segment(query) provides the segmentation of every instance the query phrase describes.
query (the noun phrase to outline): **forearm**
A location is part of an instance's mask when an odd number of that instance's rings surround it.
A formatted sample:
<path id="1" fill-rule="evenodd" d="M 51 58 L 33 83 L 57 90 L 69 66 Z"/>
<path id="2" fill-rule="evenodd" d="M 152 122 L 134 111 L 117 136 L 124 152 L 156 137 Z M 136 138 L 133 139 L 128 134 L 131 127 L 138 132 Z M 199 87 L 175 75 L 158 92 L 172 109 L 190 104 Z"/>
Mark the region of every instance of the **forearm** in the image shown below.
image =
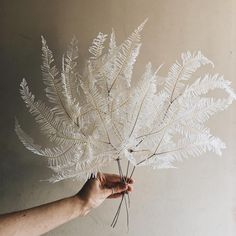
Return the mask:
<path id="1" fill-rule="evenodd" d="M 115 175 L 98 173 L 97 178 L 90 178 L 84 185 L 76 196 L 67 198 L 30 209 L 7 214 L 0 216 L 0 235 L 7 236 L 34 236 L 41 235 L 79 216 L 85 215 L 92 209 L 97 207 L 107 198 L 117 198 L 128 191 L 132 191 L 131 185 L 134 181 L 128 178 L 125 184 L 119 175 Z"/>
<path id="2" fill-rule="evenodd" d="M 87 214 L 88 210 L 86 206 L 82 200 L 77 196 L 73 197 L 67 198 L 51 203 L 47 204 L 41 206 L 18 212 L 8 214 L 0 217 L 0 235 L 9 236 L 15 235 L 20 236 L 28 236 L 41 235 L 60 225 L 69 221 L 79 216 Z"/>

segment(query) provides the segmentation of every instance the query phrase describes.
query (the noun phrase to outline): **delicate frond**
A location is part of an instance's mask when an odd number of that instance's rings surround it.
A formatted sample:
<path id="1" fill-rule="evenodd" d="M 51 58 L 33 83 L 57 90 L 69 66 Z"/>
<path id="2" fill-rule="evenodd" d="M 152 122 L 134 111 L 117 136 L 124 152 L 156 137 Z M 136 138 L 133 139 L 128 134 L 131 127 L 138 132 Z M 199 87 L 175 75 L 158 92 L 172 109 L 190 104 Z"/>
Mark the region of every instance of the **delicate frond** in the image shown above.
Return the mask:
<path id="1" fill-rule="evenodd" d="M 15 131 L 18 137 L 25 147 L 32 152 L 38 155 L 42 155 L 41 150 L 41 146 L 40 146 L 36 144 L 35 145 L 33 139 L 22 130 L 17 119 L 15 119 Z"/>
<path id="2" fill-rule="evenodd" d="M 78 43 L 77 38 L 73 37 L 68 47 L 68 49 L 66 53 L 66 57 L 63 56 L 62 71 L 62 77 L 64 84 L 64 86 L 65 98 L 69 99 L 69 103 L 74 103 L 78 101 L 78 89 L 79 81 L 78 76 L 79 78 L 78 65 L 78 56 L 79 58 L 78 51 Z"/>
<path id="3" fill-rule="evenodd" d="M 36 101 L 35 102 L 35 97 L 30 91 L 28 87 L 27 83 L 25 79 L 23 79 L 21 83 L 21 88 L 20 93 L 21 91 L 22 98 L 26 104 L 27 108 L 28 108 L 30 113 L 35 117 L 36 122 L 40 124 L 40 127 L 43 133 L 47 135 L 51 140 L 55 141 L 60 144 L 71 141 L 73 141 L 77 140 L 77 142 L 81 142 L 84 140 L 83 139 L 82 135 L 75 131 L 73 126 L 68 126 L 64 121 L 59 119 L 54 112 L 49 108 L 41 101 L 40 100 Z"/>
<path id="4" fill-rule="evenodd" d="M 194 120 L 198 121 L 199 123 L 203 123 L 207 121 L 208 120 L 210 116 L 214 115 L 216 112 L 225 110 L 232 102 L 231 98 L 224 99 L 204 98 L 199 98 L 194 101 L 194 99 L 187 104 L 186 103 L 185 111 L 184 113 L 180 115 L 177 119 L 181 122 L 185 122 L 189 121 Z M 178 118 L 183 117 L 180 119 Z"/>
<path id="5" fill-rule="evenodd" d="M 103 167 L 110 163 L 113 159 L 111 158 L 107 158 L 107 156 L 101 157 L 103 156 L 100 156 L 92 159 L 88 159 L 81 162 L 76 162 L 78 163 L 69 168 L 63 169 L 63 171 L 60 171 L 50 178 L 49 181 L 53 183 L 66 179 L 71 178 L 73 178 L 81 180 L 86 180 L 90 178 L 92 176 L 90 175 L 95 175 L 100 171 L 101 171 Z"/>
<path id="6" fill-rule="evenodd" d="M 68 47 L 65 58 L 63 55 L 62 66 L 61 80 L 62 84 L 62 92 L 65 98 L 65 102 L 69 115 L 75 124 L 80 114 L 80 106 L 78 97 L 79 95 L 78 91 L 79 89 L 79 81 L 78 60 L 78 43 L 77 38 L 73 37 Z"/>
<path id="7" fill-rule="evenodd" d="M 113 28 L 110 36 L 109 47 L 109 54 L 113 55 L 111 54 L 113 54 L 115 49 L 117 48 L 116 41 L 115 32 Z"/>
<path id="8" fill-rule="evenodd" d="M 104 48 L 104 42 L 106 41 L 107 35 L 100 32 L 99 33 L 95 39 L 93 41 L 92 45 L 89 49 L 89 51 L 92 55 L 93 56 L 89 59 L 91 60 L 95 60 L 99 58 L 102 54 L 102 52 Z"/>
<path id="9" fill-rule="evenodd" d="M 170 101 L 171 101 L 176 98 L 175 97 L 179 95 L 185 86 L 183 82 L 189 80 L 192 74 L 193 73 L 199 68 L 203 65 L 210 64 L 214 66 L 212 62 L 207 58 L 199 51 L 196 53 L 191 54 L 188 50 L 188 52 L 184 53 L 181 54 L 182 63 L 181 63 L 177 61 L 171 66 L 166 81 L 165 86 L 165 90 L 169 93 L 170 97 Z"/>
<path id="10" fill-rule="evenodd" d="M 142 128 L 143 128 L 144 124 L 144 122 L 148 120 L 152 122 L 151 116 L 155 115 L 155 114 L 151 108 L 150 110 L 150 105 L 154 110 L 157 105 L 154 100 L 157 100 L 156 91 L 156 86 L 155 82 L 156 78 L 156 73 L 157 72 L 153 71 L 151 63 L 150 63 L 148 64 L 147 64 L 145 72 L 142 79 L 139 82 L 137 87 L 131 93 L 129 101 L 130 106 L 128 108 L 130 112 L 128 118 L 127 122 L 127 126 L 124 127 L 124 133 L 126 137 L 131 137 L 135 131 L 137 131 Z M 148 125 L 147 122 L 146 125 Z"/>
<path id="11" fill-rule="evenodd" d="M 46 95 L 51 103 L 54 104 L 53 110 L 57 115 L 62 117 L 63 118 L 65 122 L 70 123 L 72 122 L 66 106 L 66 99 L 63 93 L 63 86 L 62 81 L 59 76 L 59 72 L 54 64 L 54 59 L 51 51 L 48 47 L 46 41 L 42 35 L 42 64 L 41 68 L 43 77 L 43 81 L 46 86 Z"/>
<path id="12" fill-rule="evenodd" d="M 107 35 L 100 32 L 93 41 L 89 51 L 91 55 L 85 64 L 81 76 L 78 69 L 78 45 L 77 38 L 73 38 L 62 58 L 62 67 L 60 71 L 56 68 L 52 53 L 45 40 L 42 36 L 42 67 L 43 81 L 46 86 L 46 95 L 53 108 L 50 108 L 31 93 L 24 78 L 21 84 L 21 95 L 27 107 L 39 126 L 41 131 L 49 140 L 50 145 L 43 147 L 34 143 L 33 139 L 23 131 L 16 120 L 15 130 L 20 140 L 27 149 L 38 155 L 47 157 L 49 167 L 56 173 L 49 181 L 54 182 L 69 178 L 80 179 L 87 179 L 94 175 L 106 165 L 115 160 L 126 159 L 134 166 L 151 166 L 156 169 L 165 168 L 174 168 L 174 163 L 189 157 L 198 156 L 206 152 L 212 152 L 221 155 L 225 145 L 218 137 L 213 136 L 206 124 L 210 117 L 225 109 L 236 99 L 236 95 L 229 81 L 217 74 L 211 75 L 207 74 L 197 79 L 192 78 L 194 73 L 203 65 L 215 65 L 199 51 L 194 53 L 187 52 L 181 54 L 181 61 L 176 61 L 170 68 L 167 76 L 159 75 L 159 71 L 162 65 L 156 70 L 149 62 L 140 80 L 131 83 L 134 66 L 141 47 L 141 33 L 147 19 L 124 41 L 118 44 L 113 28 L 106 46 Z M 220 95 L 224 93 L 210 93 L 216 89 L 225 93 L 226 97 Z"/>
<path id="13" fill-rule="evenodd" d="M 16 118 L 15 125 L 15 131 L 23 144 L 27 149 L 36 154 L 42 156 L 47 157 L 49 161 L 49 166 L 56 166 L 54 165 L 60 166 L 64 164 L 65 165 L 70 162 L 73 158 L 69 152 L 70 152 L 72 148 L 76 149 L 77 154 L 78 152 L 78 147 L 76 143 L 76 142 L 51 148 L 44 148 L 34 143 L 33 139 L 27 134 L 23 131 L 19 124 L 18 120 Z"/>
<path id="14" fill-rule="evenodd" d="M 198 78 L 194 83 L 189 86 L 187 86 L 183 94 L 183 99 L 185 99 L 192 96 L 195 97 L 195 96 L 199 96 L 207 94 L 210 90 L 219 89 L 221 89 L 225 91 L 228 95 L 229 96 L 228 101 L 228 106 L 234 100 L 236 100 L 236 95 L 232 88 L 230 86 L 231 82 L 227 80 L 224 79 L 223 76 L 218 76 L 220 75 L 216 74 L 212 76 L 207 74 L 202 78 Z"/>
<path id="15" fill-rule="evenodd" d="M 140 41 L 141 37 L 141 32 L 147 20 L 145 20 L 128 38 L 126 41 L 119 46 L 115 53 L 108 62 L 103 69 L 108 82 L 109 91 L 113 90 L 112 89 L 116 84 L 118 80 L 122 79 L 126 82 L 128 86 L 130 86 L 133 67 L 133 66 L 136 61 L 137 56 L 138 56 L 141 45 Z"/>
<path id="16" fill-rule="evenodd" d="M 151 165 L 156 168 L 158 168 L 158 165 L 160 160 L 165 161 L 170 164 L 177 160 L 177 161 L 181 161 L 192 156 L 193 157 L 199 156 L 204 153 L 208 151 L 212 151 L 216 153 L 218 155 L 222 155 L 222 151 L 225 147 L 225 145 L 220 139 L 210 135 L 199 135 L 198 137 L 192 140 L 188 138 L 185 138 L 178 141 L 175 147 L 176 148 L 171 149 L 163 150 L 160 152 L 154 154 L 152 158 L 148 159 L 140 164 L 140 166 L 147 165 Z M 163 166 L 160 167 L 163 168 Z"/>

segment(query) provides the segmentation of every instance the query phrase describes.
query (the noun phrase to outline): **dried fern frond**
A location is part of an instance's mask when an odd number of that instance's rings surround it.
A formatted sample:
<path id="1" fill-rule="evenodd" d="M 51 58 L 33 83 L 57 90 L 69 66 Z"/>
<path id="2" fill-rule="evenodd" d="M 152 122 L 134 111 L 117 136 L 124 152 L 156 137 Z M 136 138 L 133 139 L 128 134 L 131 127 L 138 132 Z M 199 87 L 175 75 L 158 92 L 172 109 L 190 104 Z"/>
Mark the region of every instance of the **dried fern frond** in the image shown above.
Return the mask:
<path id="1" fill-rule="evenodd" d="M 78 51 L 77 40 L 74 36 L 62 58 L 62 67 L 60 71 L 56 68 L 52 53 L 47 45 L 46 41 L 42 36 L 42 71 L 46 94 L 51 106 L 47 106 L 40 100 L 36 101 L 34 95 L 30 92 L 26 80 L 22 81 L 20 90 L 23 100 L 30 112 L 34 117 L 42 132 L 50 140 L 51 146 L 43 147 L 34 143 L 33 139 L 22 130 L 16 119 L 15 130 L 19 138 L 26 148 L 36 154 L 48 158 L 49 167 L 56 173 L 49 181 L 55 182 L 68 178 L 86 179 L 95 174 L 106 165 L 121 159 L 126 159 L 135 166 L 150 166 L 154 168 L 173 168 L 175 162 L 193 156 L 198 156 L 205 152 L 213 152 L 220 156 L 225 145 L 220 139 L 212 135 L 206 123 L 212 115 L 224 110 L 236 99 L 236 95 L 230 85 L 230 81 L 226 80 L 220 74 L 207 74 L 193 80 L 194 73 L 203 66 L 214 66 L 212 62 L 199 51 L 192 53 L 188 51 L 181 54 L 180 61 L 176 61 L 170 68 L 166 77 L 158 75 L 162 65 L 156 69 L 152 64 L 148 63 L 143 74 L 139 80 L 131 83 L 132 73 L 141 45 L 141 33 L 146 23 L 146 19 L 122 44 L 117 43 L 114 29 L 110 34 L 108 46 L 104 45 L 108 36 L 100 32 L 93 41 L 89 50 L 91 54 L 81 74 L 78 70 Z M 215 89 L 222 90 L 227 96 L 222 98 L 212 95 L 211 91 Z"/>

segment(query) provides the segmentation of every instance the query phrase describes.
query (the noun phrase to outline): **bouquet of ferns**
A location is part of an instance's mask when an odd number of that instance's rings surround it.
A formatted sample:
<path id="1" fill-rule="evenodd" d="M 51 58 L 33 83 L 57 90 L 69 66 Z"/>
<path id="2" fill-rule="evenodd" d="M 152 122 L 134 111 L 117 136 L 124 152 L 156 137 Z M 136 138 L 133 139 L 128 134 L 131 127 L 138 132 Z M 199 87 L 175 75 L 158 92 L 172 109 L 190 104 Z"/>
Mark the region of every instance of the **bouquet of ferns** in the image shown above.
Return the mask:
<path id="1" fill-rule="evenodd" d="M 149 166 L 155 168 L 173 168 L 175 161 L 194 156 L 198 156 L 207 151 L 221 155 L 225 145 L 219 138 L 212 135 L 209 128 L 204 125 L 206 121 L 217 112 L 225 109 L 236 99 L 236 95 L 230 86 L 230 82 L 217 74 L 212 75 L 208 74 L 192 80 L 193 73 L 202 66 L 208 65 L 214 66 L 212 62 L 199 51 L 195 53 L 186 52 L 181 54 L 181 61 L 176 61 L 170 68 L 167 76 L 163 77 L 158 74 L 161 68 L 154 68 L 151 63 L 148 63 L 142 76 L 138 81 L 131 81 L 133 67 L 141 47 L 140 34 L 146 22 L 145 20 L 120 46 L 116 44 L 115 33 L 112 29 L 106 51 L 104 52 L 107 36 L 101 32 L 93 41 L 89 50 L 91 54 L 81 74 L 78 70 L 78 54 L 77 39 L 73 38 L 66 53 L 62 58 L 62 67 L 60 73 L 55 64 L 52 53 L 48 47 L 44 38 L 42 36 L 42 72 L 46 95 L 51 105 L 50 107 L 40 100 L 36 100 L 34 95 L 30 91 L 25 78 L 21 83 L 20 93 L 26 105 L 38 124 L 42 133 L 50 140 L 50 146 L 43 147 L 35 143 L 32 138 L 23 131 L 16 119 L 15 130 L 19 138 L 26 148 L 36 154 L 47 158 L 49 166 L 55 173 L 49 181 L 56 182 L 67 178 L 86 179 L 98 172 L 104 166 L 113 162 L 117 162 L 121 176 L 131 176 L 135 168 L 141 166 Z M 223 98 L 210 97 L 209 90 L 220 89 L 226 92 L 227 97 Z M 125 174 L 122 170 L 120 163 L 123 159 L 127 160 L 127 168 Z"/>

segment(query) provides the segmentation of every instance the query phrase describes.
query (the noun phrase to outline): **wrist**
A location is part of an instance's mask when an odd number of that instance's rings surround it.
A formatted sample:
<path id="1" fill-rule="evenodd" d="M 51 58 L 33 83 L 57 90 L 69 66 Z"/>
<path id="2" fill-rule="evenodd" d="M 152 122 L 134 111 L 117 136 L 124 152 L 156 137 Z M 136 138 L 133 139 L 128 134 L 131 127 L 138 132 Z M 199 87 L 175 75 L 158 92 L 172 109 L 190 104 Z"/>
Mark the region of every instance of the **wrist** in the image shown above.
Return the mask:
<path id="1" fill-rule="evenodd" d="M 88 203 L 77 194 L 77 196 L 76 194 L 73 198 L 75 203 L 75 207 L 78 211 L 77 210 L 78 214 L 78 215 L 83 216 L 87 215 L 90 211 L 90 208 Z"/>

